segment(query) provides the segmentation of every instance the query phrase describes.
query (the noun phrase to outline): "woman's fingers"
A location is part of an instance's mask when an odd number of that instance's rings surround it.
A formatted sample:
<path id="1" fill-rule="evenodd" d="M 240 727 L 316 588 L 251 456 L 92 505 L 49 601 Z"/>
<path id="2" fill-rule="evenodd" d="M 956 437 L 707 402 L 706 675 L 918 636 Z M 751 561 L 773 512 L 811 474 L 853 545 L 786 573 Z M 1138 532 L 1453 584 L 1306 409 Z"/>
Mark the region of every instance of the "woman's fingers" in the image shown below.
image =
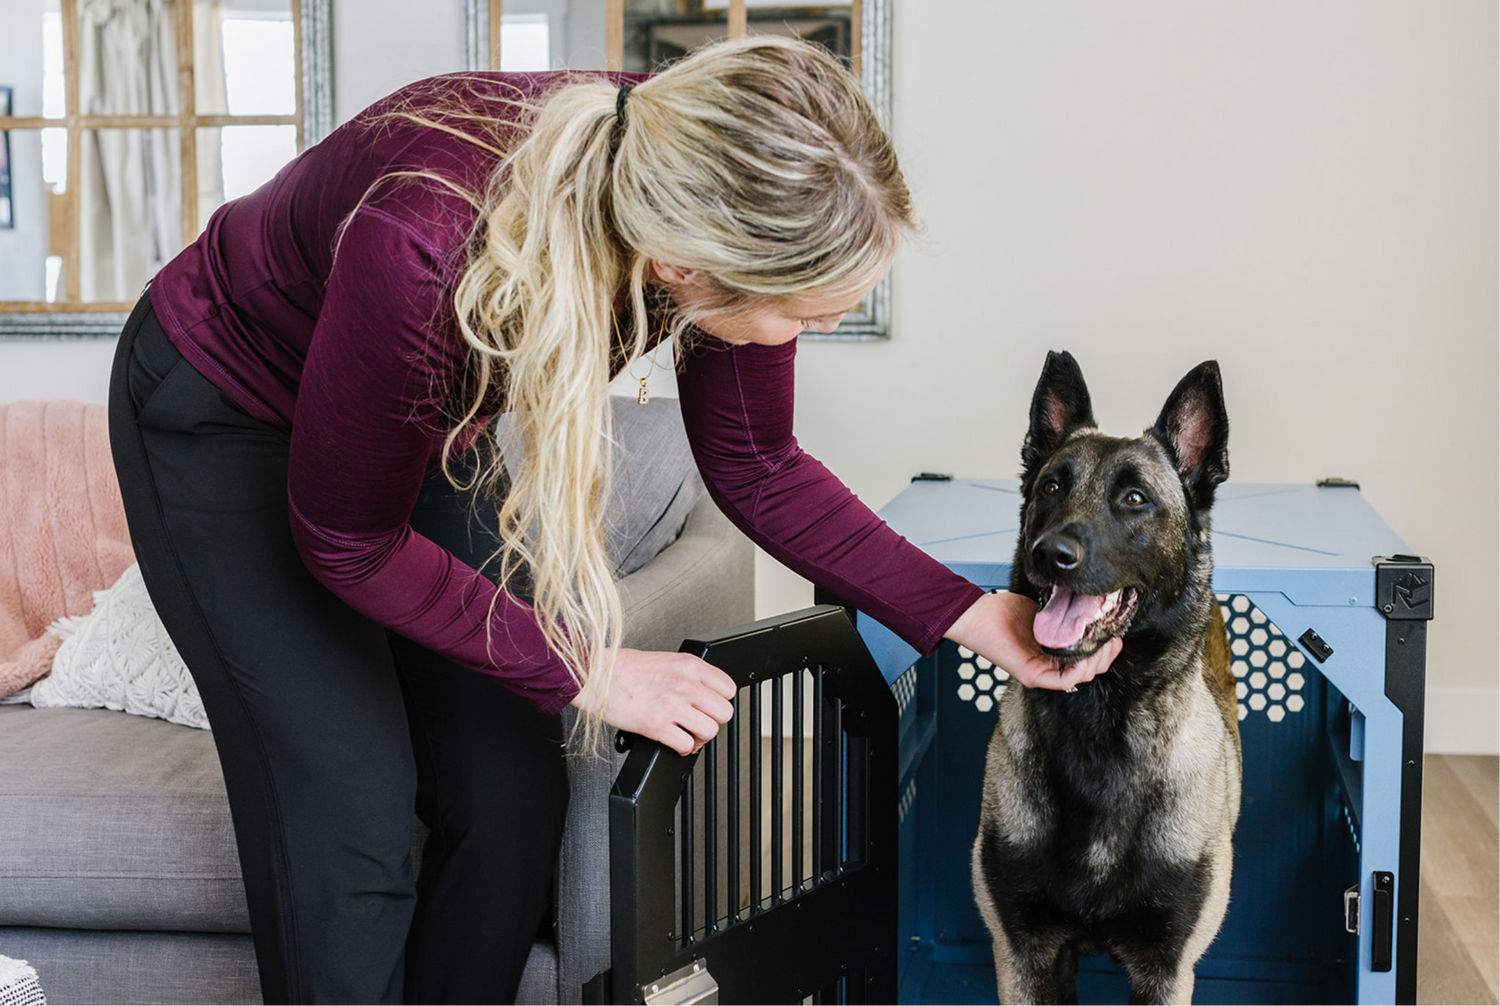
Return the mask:
<path id="1" fill-rule="evenodd" d="M 615 673 L 607 695 L 602 699 L 602 718 L 612 726 L 649 737 L 685 755 L 694 752 L 716 736 L 721 725 L 732 718 L 734 709 L 729 699 L 737 692 L 732 678 L 693 655 L 619 649 L 616 655 Z M 581 695 L 574 705 L 584 700 Z"/>
<path id="2" fill-rule="evenodd" d="M 693 658 L 700 666 L 703 683 L 727 700 L 733 698 L 738 690 L 732 678 L 720 669 L 697 658 Z M 727 718 L 720 722 L 727 722 Z"/>
<path id="3" fill-rule="evenodd" d="M 1122 640 L 1117 637 L 1108 640 L 1093 654 L 1085 659 L 1058 669 L 1055 684 L 1051 681 L 1043 682 L 1041 687 L 1055 687 L 1066 690 L 1091 680 L 1106 671 L 1123 646 Z"/>
<path id="4" fill-rule="evenodd" d="M 696 739 L 680 728 L 674 727 L 669 730 L 663 731 L 661 736 L 653 737 L 647 734 L 650 739 L 657 740 L 680 755 L 687 756 L 695 752 L 700 746 Z"/>
<path id="5" fill-rule="evenodd" d="M 1083 660 L 1068 664 L 1062 664 L 1038 648 L 1028 655 L 1025 663 L 1010 672 L 1014 678 L 1027 687 L 1061 690 L 1068 690 L 1093 679 L 1106 671 L 1122 649 L 1124 643 L 1118 638 L 1111 638 L 1104 643 L 1098 651 Z"/>

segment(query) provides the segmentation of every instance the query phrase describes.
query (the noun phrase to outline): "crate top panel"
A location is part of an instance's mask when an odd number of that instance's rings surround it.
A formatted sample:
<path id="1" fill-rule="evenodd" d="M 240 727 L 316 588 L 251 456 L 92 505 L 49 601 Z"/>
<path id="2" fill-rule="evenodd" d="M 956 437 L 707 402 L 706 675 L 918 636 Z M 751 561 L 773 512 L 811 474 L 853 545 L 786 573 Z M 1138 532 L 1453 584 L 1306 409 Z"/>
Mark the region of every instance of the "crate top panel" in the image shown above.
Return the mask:
<path id="1" fill-rule="evenodd" d="M 1213 512 L 1214 555 L 1219 580 L 1237 571 L 1345 571 L 1369 574 L 1372 556 L 1403 553 L 1409 550 L 1355 488 L 1291 484 L 1229 482 L 1219 488 Z M 954 479 L 950 481 L 915 481 L 878 513 L 901 534 L 936 558 L 982 585 L 1004 585 L 994 579 L 1003 571 L 1006 577 L 1013 557 L 1019 512 L 1019 482 L 1014 479 Z"/>

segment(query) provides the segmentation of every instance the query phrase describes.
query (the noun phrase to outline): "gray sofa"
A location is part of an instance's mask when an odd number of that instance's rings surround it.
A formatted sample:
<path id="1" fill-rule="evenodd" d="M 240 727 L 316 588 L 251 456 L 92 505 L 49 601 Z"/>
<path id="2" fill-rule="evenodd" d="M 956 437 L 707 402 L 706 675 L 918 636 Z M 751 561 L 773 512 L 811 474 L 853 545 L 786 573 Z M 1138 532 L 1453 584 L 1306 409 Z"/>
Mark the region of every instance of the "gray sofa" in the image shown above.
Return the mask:
<path id="1" fill-rule="evenodd" d="M 107 710 L 47 709 L 0 705 L 0 952 L 31 962 L 51 1003 L 224 1003 L 261 1001 L 229 813 L 217 758 L 209 732 Z M 629 647 L 675 650 L 686 635 L 747 622 L 753 617 L 752 548 L 704 495 L 690 508 L 680 537 L 620 582 Z M 534 946 L 519 995 L 522 1002 L 579 1002 L 582 984 L 609 965 L 607 795 L 619 762 L 570 758 L 571 805 L 558 865 L 555 925 Z M 652 487 L 649 465 L 631 465 L 617 497 L 636 501 L 656 493 L 687 508 L 679 487 Z M 630 455 L 630 431 L 617 423 L 617 435 Z M 617 420 L 646 415 L 617 409 Z M 414 822 L 414 850 L 424 830 Z"/>

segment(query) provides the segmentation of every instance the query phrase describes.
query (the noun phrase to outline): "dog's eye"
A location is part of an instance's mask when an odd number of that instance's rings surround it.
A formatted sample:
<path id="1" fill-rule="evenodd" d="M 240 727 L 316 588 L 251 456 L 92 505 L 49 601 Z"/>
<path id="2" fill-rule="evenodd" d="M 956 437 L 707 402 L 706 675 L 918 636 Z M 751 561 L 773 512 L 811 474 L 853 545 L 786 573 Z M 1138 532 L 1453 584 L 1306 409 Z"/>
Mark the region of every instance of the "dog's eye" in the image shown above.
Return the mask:
<path id="1" fill-rule="evenodd" d="M 1138 490 L 1132 489 L 1126 493 L 1123 499 L 1124 504 L 1129 507 L 1136 508 L 1143 506 L 1148 502 L 1146 496 Z"/>
<path id="2" fill-rule="evenodd" d="M 1042 483 L 1041 488 L 1044 495 L 1050 496 L 1054 496 L 1060 493 L 1062 488 L 1061 483 L 1055 479 L 1048 479 Z"/>

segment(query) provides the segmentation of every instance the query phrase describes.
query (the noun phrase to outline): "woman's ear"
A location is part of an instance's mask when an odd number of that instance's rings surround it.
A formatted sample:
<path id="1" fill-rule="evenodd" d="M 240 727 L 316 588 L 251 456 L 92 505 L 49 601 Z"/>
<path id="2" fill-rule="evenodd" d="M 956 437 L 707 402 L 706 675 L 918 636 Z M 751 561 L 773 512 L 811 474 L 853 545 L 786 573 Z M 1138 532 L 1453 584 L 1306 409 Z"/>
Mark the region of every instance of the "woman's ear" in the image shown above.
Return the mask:
<path id="1" fill-rule="evenodd" d="M 652 260 L 653 271 L 658 279 L 667 284 L 675 286 L 681 284 L 694 282 L 700 275 L 698 270 L 684 268 L 668 264 L 658 260 Z"/>

